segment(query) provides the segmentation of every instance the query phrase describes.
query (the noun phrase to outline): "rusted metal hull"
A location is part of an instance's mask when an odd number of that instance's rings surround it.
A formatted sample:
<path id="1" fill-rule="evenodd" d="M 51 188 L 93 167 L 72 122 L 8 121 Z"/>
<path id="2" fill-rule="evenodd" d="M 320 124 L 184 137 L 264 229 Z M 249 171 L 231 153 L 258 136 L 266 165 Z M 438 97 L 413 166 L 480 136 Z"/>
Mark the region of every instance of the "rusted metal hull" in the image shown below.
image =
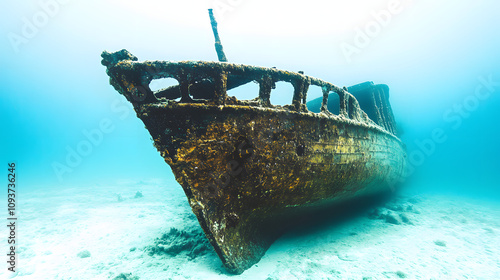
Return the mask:
<path id="1" fill-rule="evenodd" d="M 154 140 L 154 144 L 169 165 L 185 192 L 193 211 L 196 215 L 207 237 L 229 272 L 239 274 L 259 261 L 269 247 L 282 232 L 290 220 L 302 215 L 347 199 L 388 190 L 402 175 L 405 162 L 404 145 L 393 135 L 375 127 L 362 124 L 341 116 L 298 112 L 249 106 L 182 103 L 164 103 L 135 105 L 138 116 L 144 123 Z"/>
<path id="2" fill-rule="evenodd" d="M 206 235 L 229 272 L 241 273 L 259 261 L 269 247 L 295 218 L 318 211 L 347 199 L 388 190 L 401 178 L 405 163 L 405 147 L 396 136 L 397 131 L 388 99 L 388 87 L 366 83 L 347 89 L 307 75 L 277 69 L 230 63 L 198 61 L 171 62 L 165 61 L 141 61 L 124 49 L 114 53 L 103 52 L 102 64 L 107 67 L 111 85 L 131 103 L 153 138 L 155 146 L 170 166 L 178 182 L 182 185 L 190 204 Z M 277 82 L 287 82 L 293 86 L 293 98 L 288 106 L 271 105 L 270 98 Z M 250 100 L 239 100 L 227 94 L 230 89 L 252 81 L 259 84 L 258 98 Z M 324 96 L 316 102 L 316 114 L 310 111 L 306 104 L 308 89 L 312 86 L 320 87 Z M 158 91 L 151 91 L 150 81 L 161 78 L 175 78 L 180 84 Z M 335 98 L 338 109 L 330 109 L 330 91 Z M 353 94 L 357 94 L 363 102 L 359 103 Z"/>

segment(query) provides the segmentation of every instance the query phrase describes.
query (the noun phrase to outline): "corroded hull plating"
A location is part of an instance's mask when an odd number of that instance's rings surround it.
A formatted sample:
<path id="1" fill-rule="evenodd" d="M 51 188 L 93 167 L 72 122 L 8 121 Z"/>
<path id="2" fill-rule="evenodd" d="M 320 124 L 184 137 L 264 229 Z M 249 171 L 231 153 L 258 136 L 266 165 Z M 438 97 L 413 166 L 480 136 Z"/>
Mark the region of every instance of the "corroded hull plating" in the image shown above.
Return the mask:
<path id="1" fill-rule="evenodd" d="M 388 190 L 403 172 L 405 152 L 399 140 L 392 135 L 379 130 L 367 127 L 339 117 L 320 114 L 306 114 L 238 106 L 211 106 L 196 104 L 180 104 L 164 105 L 140 105 L 136 110 L 151 134 L 158 150 L 172 168 L 178 182 L 182 185 L 191 206 L 208 238 L 228 270 L 239 274 L 259 261 L 269 247 L 280 234 L 289 220 L 315 209 L 353 197 Z"/>
<path id="2" fill-rule="evenodd" d="M 163 61 L 140 61 L 126 50 L 113 53 L 104 52 L 102 56 L 112 85 L 133 104 L 134 108 L 153 138 L 155 146 L 172 169 L 177 181 L 182 185 L 190 204 L 206 235 L 227 269 L 233 273 L 241 273 L 259 261 L 269 247 L 288 225 L 299 217 L 325 208 L 347 199 L 388 190 L 403 176 L 406 155 L 404 146 L 398 138 L 388 100 L 388 92 L 382 87 L 367 83 L 351 89 L 357 91 L 372 117 L 363 111 L 359 102 L 347 89 L 304 74 L 269 68 L 227 63 L 198 61 L 173 62 Z M 271 92 L 277 82 L 288 82 L 294 87 L 293 99 L 290 105 L 276 106 L 270 103 Z M 258 98 L 250 100 L 239 100 L 227 94 L 228 90 L 253 81 L 259 84 Z M 310 112 L 305 103 L 309 86 L 319 86 L 323 92 L 323 98 L 317 102 L 317 113 Z M 174 77 L 180 84 L 154 92 L 150 88 L 151 80 Z M 338 110 L 330 110 L 329 105 L 330 91 L 337 97 Z"/>

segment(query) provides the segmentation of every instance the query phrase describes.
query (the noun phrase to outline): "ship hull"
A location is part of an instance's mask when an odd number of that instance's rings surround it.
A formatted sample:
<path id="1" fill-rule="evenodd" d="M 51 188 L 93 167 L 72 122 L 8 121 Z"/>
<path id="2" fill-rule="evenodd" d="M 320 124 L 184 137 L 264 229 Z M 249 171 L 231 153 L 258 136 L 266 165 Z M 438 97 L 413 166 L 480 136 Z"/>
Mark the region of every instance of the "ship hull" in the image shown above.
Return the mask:
<path id="1" fill-rule="evenodd" d="M 259 261 L 269 247 L 296 218 L 349 199 L 390 190 L 403 174 L 406 153 L 404 146 L 398 138 L 382 129 L 356 122 L 337 115 L 296 112 L 287 110 L 235 105 L 216 105 L 167 102 L 152 104 L 135 105 L 135 110 L 154 140 L 154 145 L 171 168 L 177 180 L 185 192 L 190 205 L 206 235 L 228 271 L 239 274 Z"/>

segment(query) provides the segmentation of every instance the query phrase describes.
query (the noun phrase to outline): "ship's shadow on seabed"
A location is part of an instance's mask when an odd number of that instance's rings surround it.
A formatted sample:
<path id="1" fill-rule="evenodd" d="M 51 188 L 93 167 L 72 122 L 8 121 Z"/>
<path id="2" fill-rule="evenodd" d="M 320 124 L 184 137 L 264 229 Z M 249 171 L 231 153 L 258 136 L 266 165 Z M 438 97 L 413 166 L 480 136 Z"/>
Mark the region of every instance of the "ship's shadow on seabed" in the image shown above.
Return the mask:
<path id="1" fill-rule="evenodd" d="M 302 216 L 289 225 L 284 233 L 287 239 L 293 240 L 295 239 L 322 232 L 328 232 L 334 230 L 344 224 L 357 218 L 369 216 L 373 209 L 382 206 L 395 199 L 399 196 L 398 192 L 388 191 L 379 194 L 350 199 L 326 208 L 312 212 L 307 215 Z"/>
<path id="2" fill-rule="evenodd" d="M 348 200 L 332 206 L 311 212 L 306 215 L 301 216 L 289 223 L 283 233 L 286 235 L 279 238 L 286 244 L 290 245 L 290 248 L 297 247 L 298 239 L 324 232 L 325 233 L 330 233 L 344 224 L 357 218 L 368 216 L 373 209 L 386 204 L 397 197 L 398 192 L 389 192 Z M 191 261 L 195 260 L 204 266 L 210 267 L 216 272 L 225 275 L 233 275 L 226 270 L 208 242 L 201 228 L 198 224 L 194 222 L 196 218 L 194 214 L 189 211 L 183 227 L 176 228 L 172 228 L 156 239 L 154 244 L 146 247 L 147 253 L 151 256 L 162 256 L 175 257 L 180 254 L 185 255 Z M 273 254 L 271 249 L 267 254 Z"/>

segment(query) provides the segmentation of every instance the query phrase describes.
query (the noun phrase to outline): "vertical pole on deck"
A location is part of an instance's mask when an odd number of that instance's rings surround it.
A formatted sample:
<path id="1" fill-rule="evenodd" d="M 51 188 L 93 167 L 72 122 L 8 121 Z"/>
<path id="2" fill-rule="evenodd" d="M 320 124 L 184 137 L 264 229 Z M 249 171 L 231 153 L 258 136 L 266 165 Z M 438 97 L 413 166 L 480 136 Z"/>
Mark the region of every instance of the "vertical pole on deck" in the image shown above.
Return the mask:
<path id="1" fill-rule="evenodd" d="M 215 48 L 218 56 L 218 60 L 221 62 L 227 62 L 227 59 L 224 53 L 222 44 L 221 43 L 217 29 L 217 23 L 213 14 L 213 9 L 209 9 L 209 15 L 213 32 L 215 39 Z"/>

